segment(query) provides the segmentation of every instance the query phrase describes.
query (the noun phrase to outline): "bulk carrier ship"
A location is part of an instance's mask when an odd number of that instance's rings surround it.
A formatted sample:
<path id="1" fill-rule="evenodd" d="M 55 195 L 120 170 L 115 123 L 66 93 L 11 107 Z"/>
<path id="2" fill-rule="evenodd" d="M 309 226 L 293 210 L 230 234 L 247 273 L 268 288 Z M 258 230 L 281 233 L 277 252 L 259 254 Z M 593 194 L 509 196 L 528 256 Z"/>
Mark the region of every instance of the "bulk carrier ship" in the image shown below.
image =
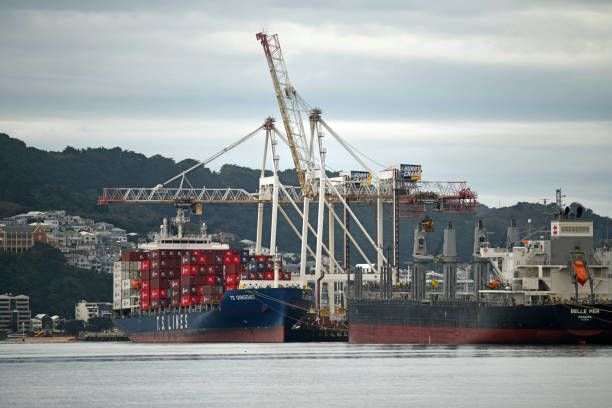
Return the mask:
<path id="1" fill-rule="evenodd" d="M 608 248 L 593 250 L 593 222 L 581 218 L 582 208 L 570 215 L 567 206 L 565 212 L 557 214 L 550 224 L 550 238 L 519 240 L 518 229 L 514 220 L 508 229 L 507 248 L 490 248 L 485 227 L 481 221 L 476 224 L 472 271 L 473 278 L 464 280 L 465 287 L 457 289 L 457 260 L 455 231 L 451 223 L 444 230 L 443 254 L 437 258 L 427 253 L 425 226 L 420 223 L 415 232 L 410 292 L 396 292 L 397 287 L 391 284 L 390 267 L 387 279 L 383 279 L 380 293 L 363 294 L 358 287 L 348 303 L 349 343 L 482 344 L 486 343 L 561 344 L 587 343 L 612 344 L 612 306 L 609 301 L 612 294 L 612 253 Z M 430 272 L 427 280 L 427 268 L 435 259 L 443 264 L 443 272 L 441 281 Z"/>
<path id="2" fill-rule="evenodd" d="M 122 261 L 115 264 L 114 279 L 114 325 L 135 342 L 283 342 L 294 324 L 308 313 L 312 295 L 310 290 L 293 287 L 281 287 L 280 282 L 291 280 L 291 273 L 282 272 L 281 257 L 252 256 L 246 251 L 231 250 L 227 245 L 213 242 L 206 232 L 205 223 L 198 235 L 184 234 L 183 228 L 187 220 L 182 209 L 174 220 L 177 232 L 172 234 L 166 218 L 153 242 L 140 245 L 139 251 L 122 253 Z M 260 281 L 260 288 L 240 289 L 240 280 Z"/>

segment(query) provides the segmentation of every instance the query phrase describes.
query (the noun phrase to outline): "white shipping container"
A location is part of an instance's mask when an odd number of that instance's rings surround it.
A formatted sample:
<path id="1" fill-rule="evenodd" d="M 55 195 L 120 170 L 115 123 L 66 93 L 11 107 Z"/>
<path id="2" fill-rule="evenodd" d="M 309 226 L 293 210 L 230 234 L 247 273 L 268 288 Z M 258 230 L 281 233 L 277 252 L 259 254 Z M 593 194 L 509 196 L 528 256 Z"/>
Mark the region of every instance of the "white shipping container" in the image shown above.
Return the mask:
<path id="1" fill-rule="evenodd" d="M 119 280 L 115 281 L 114 280 L 113 287 L 115 289 L 121 289 L 121 281 Z"/>
<path id="2" fill-rule="evenodd" d="M 116 300 L 120 300 L 122 294 L 120 289 L 117 289 L 113 291 L 113 299 Z"/>
<path id="3" fill-rule="evenodd" d="M 113 274 L 113 279 L 116 280 L 121 280 L 121 271 L 114 271 Z"/>
<path id="4" fill-rule="evenodd" d="M 128 289 L 122 289 L 121 292 L 121 297 L 122 299 L 126 299 L 130 297 L 130 290 Z"/>
<path id="5" fill-rule="evenodd" d="M 121 288 L 124 289 L 130 289 L 131 283 L 132 282 L 128 279 L 123 279 L 121 283 Z"/>
<path id="6" fill-rule="evenodd" d="M 122 262 L 120 261 L 114 263 L 113 268 L 114 272 L 120 272 L 122 268 Z"/>
<path id="7" fill-rule="evenodd" d="M 130 301 L 129 297 L 128 299 L 122 299 L 121 303 L 122 307 L 120 308 L 124 309 L 127 309 L 131 307 Z"/>
<path id="8" fill-rule="evenodd" d="M 114 310 L 118 310 L 121 309 L 121 305 L 122 305 L 120 298 L 119 300 L 114 300 L 113 304 L 113 308 Z"/>
<path id="9" fill-rule="evenodd" d="M 121 274 L 122 279 L 129 279 L 129 270 L 123 270 L 122 269 Z"/>

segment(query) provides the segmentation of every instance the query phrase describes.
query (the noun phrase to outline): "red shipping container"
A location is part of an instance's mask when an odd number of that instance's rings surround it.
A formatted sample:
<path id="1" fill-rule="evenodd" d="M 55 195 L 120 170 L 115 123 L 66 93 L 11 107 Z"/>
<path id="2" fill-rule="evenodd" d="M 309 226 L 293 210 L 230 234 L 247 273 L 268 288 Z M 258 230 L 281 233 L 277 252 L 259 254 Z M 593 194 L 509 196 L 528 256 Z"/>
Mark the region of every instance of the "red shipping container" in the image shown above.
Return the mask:
<path id="1" fill-rule="evenodd" d="M 180 305 L 183 306 L 189 306 L 191 302 L 191 296 L 187 295 L 188 296 L 181 296 L 180 301 Z"/>
<path id="2" fill-rule="evenodd" d="M 230 249 L 224 251 L 224 256 L 230 256 L 234 255 L 234 251 Z"/>
<path id="3" fill-rule="evenodd" d="M 143 291 L 142 289 L 140 295 L 141 303 L 144 300 L 149 300 L 150 298 L 150 294 L 149 290 Z"/>
<path id="4" fill-rule="evenodd" d="M 240 280 L 248 280 L 249 278 L 249 273 L 247 272 L 241 272 L 239 275 Z"/>
<path id="5" fill-rule="evenodd" d="M 180 297 L 178 298 L 171 298 L 169 303 L 171 307 L 179 307 L 181 304 Z"/>
<path id="6" fill-rule="evenodd" d="M 135 253 L 137 258 L 136 260 L 140 260 L 141 261 L 150 259 L 149 258 L 149 253 L 147 252 L 137 252 Z"/>
<path id="7" fill-rule="evenodd" d="M 180 280 L 182 288 L 184 286 L 192 286 L 197 285 L 198 278 L 195 276 L 182 276 Z"/>
<path id="8" fill-rule="evenodd" d="M 256 280 L 264 280 L 265 276 L 265 273 L 263 272 L 255 272 L 256 278 Z"/>
<path id="9" fill-rule="evenodd" d="M 258 255 L 256 258 L 257 262 L 267 262 L 267 256 L 263 255 Z"/>
<path id="10" fill-rule="evenodd" d="M 239 276 L 236 274 L 230 274 L 225 276 L 225 283 L 230 285 L 237 284 L 239 281 Z"/>
<path id="11" fill-rule="evenodd" d="M 168 297 L 168 289 L 151 289 L 150 299 L 152 300 L 155 299 L 167 299 Z"/>
<path id="12" fill-rule="evenodd" d="M 191 296 L 191 304 L 194 305 L 198 305 L 202 303 L 202 297 L 200 296 Z"/>
<path id="13" fill-rule="evenodd" d="M 257 278 L 257 276 L 255 272 L 247 272 L 247 279 L 252 280 L 256 280 Z"/>
<path id="14" fill-rule="evenodd" d="M 222 274 L 223 270 L 222 265 L 202 265 L 204 266 L 200 266 L 200 271 L 202 271 L 202 269 L 205 274 L 210 274 L 217 275 Z"/>
<path id="15" fill-rule="evenodd" d="M 162 269 L 159 271 L 159 275 L 160 279 L 167 279 L 169 278 L 169 274 L 167 270 Z"/>
<path id="16" fill-rule="evenodd" d="M 164 289 L 168 288 L 170 282 L 166 279 L 153 279 L 151 280 L 150 281 L 150 289 Z"/>
<path id="17" fill-rule="evenodd" d="M 216 276 L 214 275 L 206 275 L 205 278 L 206 279 L 205 284 L 208 285 L 215 285 L 217 282 Z"/>
<path id="18" fill-rule="evenodd" d="M 160 272 L 157 270 L 152 270 L 154 271 L 150 271 L 150 275 L 151 279 L 159 279 L 160 277 Z"/>
<path id="19" fill-rule="evenodd" d="M 153 270 L 158 270 L 160 266 L 160 261 L 157 259 L 153 259 L 155 260 L 146 261 L 150 263 L 150 269 Z M 142 265 L 144 261 L 142 261 L 141 264 L 141 271 L 142 269 Z"/>
<path id="20" fill-rule="evenodd" d="M 281 280 L 283 280 L 287 281 L 291 280 L 291 272 L 281 272 Z"/>
<path id="21" fill-rule="evenodd" d="M 181 296 L 196 295 L 197 295 L 198 291 L 198 285 L 193 285 L 195 286 L 187 286 L 189 287 L 183 286 L 181 288 L 181 293 L 180 291 Z"/>
<path id="22" fill-rule="evenodd" d="M 200 250 L 195 249 L 191 251 L 191 254 L 194 255 L 200 255 Z"/>
<path id="23" fill-rule="evenodd" d="M 149 252 L 149 259 L 159 259 L 159 250 L 153 250 Z"/>
<path id="24" fill-rule="evenodd" d="M 181 267 L 181 276 L 184 276 L 197 275 L 197 268 L 194 274 L 192 271 L 192 269 L 190 265 L 185 265 Z"/>
<path id="25" fill-rule="evenodd" d="M 236 274 L 240 272 L 240 264 L 226 264 L 225 267 L 225 274 Z"/>
<path id="26" fill-rule="evenodd" d="M 226 292 L 228 290 L 237 290 L 238 288 L 238 284 L 229 284 L 231 285 L 226 285 L 225 288 Z"/>
<path id="27" fill-rule="evenodd" d="M 159 299 L 159 301 L 161 305 L 161 307 L 165 308 L 169 307 L 170 303 L 170 299 Z"/>
<path id="28" fill-rule="evenodd" d="M 148 300 L 141 300 L 140 307 L 141 310 L 149 310 L 150 308 L 150 304 Z"/>
<path id="29" fill-rule="evenodd" d="M 179 261 L 176 259 L 161 259 L 159 262 L 160 269 L 161 268 L 167 269 L 174 268 L 175 268 L 179 266 Z"/>
<path id="30" fill-rule="evenodd" d="M 181 295 L 181 289 L 179 288 L 175 288 L 173 289 L 169 289 L 170 294 L 170 298 L 179 298 Z"/>
<path id="31" fill-rule="evenodd" d="M 168 280 L 169 288 L 174 289 L 178 289 L 180 286 L 180 280 L 178 279 Z"/>
<path id="32" fill-rule="evenodd" d="M 197 257 L 198 261 L 197 261 L 199 265 L 206 265 L 207 263 L 207 255 L 201 254 L 200 253 Z"/>
<path id="33" fill-rule="evenodd" d="M 157 298 L 152 298 L 150 301 L 150 305 L 151 309 L 156 309 L 161 307 L 161 304 L 159 299 Z"/>
<path id="34" fill-rule="evenodd" d="M 202 296 L 201 297 L 201 304 L 211 304 L 213 299 L 213 296 L 209 295 L 204 295 Z"/>
<path id="35" fill-rule="evenodd" d="M 150 281 L 148 280 L 144 280 L 142 281 L 141 282 L 141 290 L 149 290 L 150 286 Z"/>
<path id="36" fill-rule="evenodd" d="M 150 261 L 146 260 L 140 262 L 140 270 L 146 271 L 150 270 Z"/>
<path id="37" fill-rule="evenodd" d="M 274 280 L 274 272 L 270 271 L 266 271 L 264 275 L 265 280 Z"/>

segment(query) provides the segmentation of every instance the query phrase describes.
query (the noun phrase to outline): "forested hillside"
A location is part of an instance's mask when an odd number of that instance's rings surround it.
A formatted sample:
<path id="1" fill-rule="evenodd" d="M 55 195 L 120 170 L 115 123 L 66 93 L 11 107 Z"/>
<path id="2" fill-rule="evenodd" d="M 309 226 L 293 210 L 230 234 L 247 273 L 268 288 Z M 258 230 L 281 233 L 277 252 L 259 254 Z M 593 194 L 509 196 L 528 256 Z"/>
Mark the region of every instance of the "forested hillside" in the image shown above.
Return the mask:
<path id="1" fill-rule="evenodd" d="M 175 214 L 172 205 L 158 205 L 115 204 L 108 206 L 98 206 L 97 201 L 103 187 L 153 186 L 168 179 L 196 163 L 193 159 L 177 162 L 159 155 L 148 157 L 141 154 L 120 149 L 91 148 L 80 150 L 68 147 L 63 152 L 48 152 L 27 146 L 21 141 L 0 133 L 0 201 L 0 217 L 32 210 L 45 210 L 64 209 L 70 213 L 110 222 L 131 232 L 145 233 L 158 228 L 162 217 Z M 441 249 L 442 229 L 450 219 L 457 229 L 458 248 L 461 259 L 467 261 L 472 251 L 473 229 L 477 219 L 483 220 L 494 245 L 503 245 L 505 241 L 505 229 L 512 218 L 517 220 L 523 237 L 528 231 L 527 219 L 532 219 L 531 230 L 547 225 L 551 214 L 556 210 L 554 205 L 519 203 L 511 207 L 492 209 L 481 206 L 475 214 L 466 215 L 444 214 L 428 211 L 436 225 L 436 231 L 429 236 L 429 252 L 438 253 Z M 203 217 L 192 217 L 193 222 L 206 221 L 211 232 L 224 231 L 236 234 L 242 238 L 254 240 L 256 228 L 256 207 L 252 205 L 223 204 L 205 206 Z M 188 176 L 194 186 L 243 188 L 254 193 L 258 187 L 259 170 L 224 164 L 218 173 L 202 167 Z M 407 262 L 410 256 L 415 219 L 403 219 L 400 223 L 401 262 Z M 299 251 L 299 240 L 279 214 L 279 249 L 283 251 Z M 375 207 L 355 204 L 355 211 L 372 235 L 375 230 Z M 601 246 L 606 234 L 606 220 L 586 210 L 585 217 L 595 220 L 596 244 Z M 282 183 L 296 185 L 297 181 L 294 170 L 286 170 L 280 174 Z M 385 216 L 385 246 L 390 243 L 390 218 Z M 293 208 L 288 205 L 284 207 L 300 230 L 301 225 Z M 341 232 L 336 227 L 336 243 L 337 257 L 341 252 Z M 269 229 L 264 229 L 264 245 L 269 239 Z M 312 225 L 316 225 L 316 211 L 312 208 Z M 385 214 L 390 216 L 390 208 L 385 208 Z M 354 262 L 362 262 L 357 257 Z"/>
<path id="2" fill-rule="evenodd" d="M 24 294 L 30 296 L 30 307 L 33 316 L 38 313 L 57 314 L 63 317 L 74 317 L 75 304 L 82 299 L 93 302 L 99 301 L 112 302 L 112 274 L 77 269 L 68 265 L 62 253 L 58 250 L 46 244 L 37 243 L 32 249 L 20 255 L 0 250 L 0 293 Z"/>

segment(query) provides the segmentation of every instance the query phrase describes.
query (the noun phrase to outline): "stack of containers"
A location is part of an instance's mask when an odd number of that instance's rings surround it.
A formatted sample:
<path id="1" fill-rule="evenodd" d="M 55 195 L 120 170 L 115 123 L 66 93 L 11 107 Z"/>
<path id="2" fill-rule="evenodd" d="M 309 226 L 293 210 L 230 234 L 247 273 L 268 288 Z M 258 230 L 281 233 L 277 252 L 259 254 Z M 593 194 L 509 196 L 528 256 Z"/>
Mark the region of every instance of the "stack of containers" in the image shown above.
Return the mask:
<path id="1" fill-rule="evenodd" d="M 201 295 L 198 295 L 199 278 L 200 274 L 198 260 L 199 262 L 200 256 L 199 251 L 193 250 L 181 256 L 180 283 L 180 306 L 187 306 L 201 304 Z"/>
<path id="2" fill-rule="evenodd" d="M 238 288 L 242 273 L 248 273 L 248 256 L 241 251 L 226 250 L 224 254 L 223 260 L 225 276 L 225 290 L 234 290 Z"/>
<path id="3" fill-rule="evenodd" d="M 224 251 L 220 250 L 207 250 L 205 251 L 198 251 L 198 259 L 200 276 L 199 281 L 198 293 L 201 297 L 201 304 L 207 304 L 212 303 L 220 300 L 223 294 L 223 267 Z"/>
<path id="4" fill-rule="evenodd" d="M 114 263 L 113 272 L 113 310 L 121 310 L 121 267 L 122 263 L 120 261 Z"/>
<path id="5" fill-rule="evenodd" d="M 123 252 L 120 264 L 121 284 L 120 282 L 121 296 L 121 309 L 131 309 L 138 308 L 140 303 L 139 292 L 139 273 L 140 263 L 144 260 L 148 259 L 149 255 L 147 252 Z"/>
<path id="6" fill-rule="evenodd" d="M 265 255 L 254 255 L 249 257 L 246 274 L 249 280 L 263 280 L 274 281 L 274 262 L 272 258 Z M 279 280 L 287 281 L 291 280 L 291 272 L 282 272 L 282 257 L 279 266 L 280 271 Z"/>

